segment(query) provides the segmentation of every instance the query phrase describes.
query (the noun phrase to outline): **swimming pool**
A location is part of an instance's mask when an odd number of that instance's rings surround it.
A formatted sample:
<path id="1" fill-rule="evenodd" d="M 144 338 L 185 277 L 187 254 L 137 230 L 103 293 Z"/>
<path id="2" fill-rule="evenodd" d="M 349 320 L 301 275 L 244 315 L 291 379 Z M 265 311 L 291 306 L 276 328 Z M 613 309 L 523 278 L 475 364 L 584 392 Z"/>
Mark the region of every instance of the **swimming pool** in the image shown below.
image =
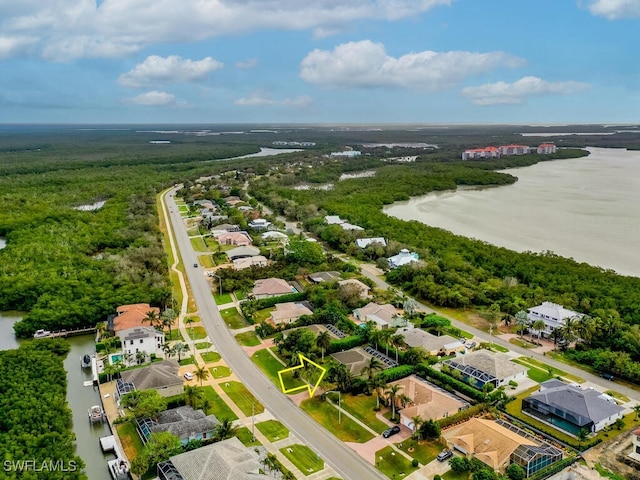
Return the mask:
<path id="1" fill-rule="evenodd" d="M 112 365 L 118 362 L 122 362 L 123 361 L 123 357 L 122 354 L 111 354 L 110 357 L 110 362 Z"/>

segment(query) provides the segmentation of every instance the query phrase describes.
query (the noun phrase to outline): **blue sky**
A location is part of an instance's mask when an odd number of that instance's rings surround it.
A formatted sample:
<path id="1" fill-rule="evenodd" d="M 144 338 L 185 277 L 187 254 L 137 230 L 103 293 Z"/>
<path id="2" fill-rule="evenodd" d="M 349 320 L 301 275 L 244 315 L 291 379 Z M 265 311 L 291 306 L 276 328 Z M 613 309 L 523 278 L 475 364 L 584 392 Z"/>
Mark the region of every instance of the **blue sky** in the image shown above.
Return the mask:
<path id="1" fill-rule="evenodd" d="M 640 39 L 640 0 L 132 0 L 0 0 L 0 123 L 538 123 L 640 123 L 640 67 L 637 50 Z"/>

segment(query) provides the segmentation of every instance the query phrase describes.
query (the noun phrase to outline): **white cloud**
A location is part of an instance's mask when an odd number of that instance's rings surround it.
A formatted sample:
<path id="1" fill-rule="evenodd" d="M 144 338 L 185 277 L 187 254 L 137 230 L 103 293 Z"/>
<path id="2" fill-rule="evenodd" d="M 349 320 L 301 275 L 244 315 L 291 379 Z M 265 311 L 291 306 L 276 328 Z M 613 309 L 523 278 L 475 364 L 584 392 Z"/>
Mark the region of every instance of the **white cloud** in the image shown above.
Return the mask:
<path id="1" fill-rule="evenodd" d="M 551 82 L 532 76 L 526 76 L 512 83 L 501 82 L 485 84 L 485 85 L 464 88 L 461 92 L 475 104 L 484 106 L 502 104 L 520 104 L 528 97 L 535 95 L 550 94 L 571 94 L 581 92 L 588 88 L 588 85 L 580 82 L 572 81 Z"/>
<path id="2" fill-rule="evenodd" d="M 259 61 L 255 58 L 251 58 L 246 60 L 236 62 L 235 66 L 238 68 L 243 69 L 251 69 L 257 67 Z"/>
<path id="3" fill-rule="evenodd" d="M 38 42 L 38 38 L 31 36 L 6 36 L 0 35 L 0 59 L 4 58 L 8 58 L 20 53 L 23 53 Z"/>
<path id="4" fill-rule="evenodd" d="M 591 13 L 595 15 L 603 16 L 609 19 L 632 18 L 640 18 L 640 0 L 591 0 L 588 7 Z"/>
<path id="5" fill-rule="evenodd" d="M 223 67 L 223 64 L 210 57 L 199 60 L 184 59 L 178 56 L 174 55 L 165 58 L 156 55 L 147 57 L 142 63 L 137 65 L 130 71 L 120 76 L 117 82 L 126 87 L 139 87 L 150 86 L 165 83 L 184 83 L 201 81 L 207 78 L 208 74 Z"/>
<path id="6" fill-rule="evenodd" d="M 142 93 L 134 97 L 127 98 L 126 103 L 138 105 L 151 106 L 163 106 L 174 105 L 176 104 L 176 100 L 174 95 L 166 92 L 158 91 L 149 91 L 151 92 Z"/>
<path id="7" fill-rule="evenodd" d="M 280 100 L 276 100 L 267 95 L 257 93 L 247 97 L 243 97 L 236 100 L 234 103 L 240 106 L 276 106 L 297 107 L 304 108 L 312 103 L 311 97 L 304 95 L 291 98 L 287 98 Z"/>
<path id="8" fill-rule="evenodd" d="M 462 51 L 437 52 L 427 51 L 406 54 L 396 58 L 388 55 L 383 44 L 366 40 L 338 45 L 331 51 L 317 49 L 309 53 L 301 63 L 301 78 L 311 83 L 335 87 L 404 87 L 432 91 L 446 89 L 470 76 L 488 71 L 498 67 L 518 67 L 524 65 L 524 60 L 502 52 L 477 53 Z"/>
<path id="9" fill-rule="evenodd" d="M 449 5 L 452 0 L 352 0 L 346 1 L 326 0 L 105 0 L 98 2 L 93 0 L 20 0 L 20 2 L 0 1 L 0 31 L 7 36 L 38 37 L 38 53 L 49 60 L 66 61 L 83 57 L 121 57 L 156 43 L 189 42 L 265 29 L 327 32 L 346 28 L 353 21 L 377 19 L 391 21 L 414 16 L 440 5 Z"/>

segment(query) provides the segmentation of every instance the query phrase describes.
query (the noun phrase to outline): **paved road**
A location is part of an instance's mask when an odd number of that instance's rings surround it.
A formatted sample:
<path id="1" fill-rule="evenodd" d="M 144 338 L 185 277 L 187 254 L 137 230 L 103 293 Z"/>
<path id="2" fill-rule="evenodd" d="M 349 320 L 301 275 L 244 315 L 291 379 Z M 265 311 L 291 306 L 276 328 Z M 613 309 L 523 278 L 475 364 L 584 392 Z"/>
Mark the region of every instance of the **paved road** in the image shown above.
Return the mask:
<path id="1" fill-rule="evenodd" d="M 454 326 L 473 334 L 475 336 L 480 338 L 484 341 L 500 345 L 522 355 L 531 357 L 564 371 L 573 374 L 601 387 L 605 390 L 610 389 L 625 395 L 634 400 L 640 401 L 640 392 L 615 381 L 609 381 L 576 367 L 561 362 L 524 348 L 518 346 L 498 337 L 492 336 L 485 332 L 460 321 L 448 317 L 418 302 L 420 309 L 429 312 L 434 312 L 444 317 L 449 318 Z M 373 280 L 379 288 L 387 289 L 393 287 L 377 276 L 376 268 L 371 268 L 364 264 L 361 270 L 362 274 Z"/>
<path id="2" fill-rule="evenodd" d="M 162 198 L 169 211 L 169 217 L 192 291 L 200 316 L 210 338 L 218 351 L 237 376 L 266 408 L 303 442 L 318 453 L 343 479 L 386 479 L 383 475 L 356 453 L 333 436 L 294 404 L 292 400 L 274 386 L 249 358 L 242 348 L 237 343 L 227 328 L 213 299 L 210 288 L 200 266 L 194 267 L 198 262 L 197 256 L 192 247 L 185 227 L 173 197 L 176 189 L 172 189 Z"/>

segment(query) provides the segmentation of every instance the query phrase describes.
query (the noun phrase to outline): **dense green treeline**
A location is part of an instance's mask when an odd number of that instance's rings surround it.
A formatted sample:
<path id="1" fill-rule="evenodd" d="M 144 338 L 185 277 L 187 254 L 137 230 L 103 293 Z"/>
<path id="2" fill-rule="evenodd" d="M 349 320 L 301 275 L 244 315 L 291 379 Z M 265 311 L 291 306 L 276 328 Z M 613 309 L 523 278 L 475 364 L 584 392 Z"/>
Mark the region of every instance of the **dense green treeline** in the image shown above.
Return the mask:
<path id="1" fill-rule="evenodd" d="M 0 456 L 3 460 L 3 478 L 33 480 L 37 479 L 64 480 L 87 479 L 82 472 L 84 465 L 81 459 L 74 454 L 74 435 L 71 429 L 72 416 L 66 402 L 66 392 L 67 384 L 63 361 L 70 347 L 64 340 L 45 339 L 21 344 L 20 349 L 0 351 L 0 413 Z"/>
<path id="2" fill-rule="evenodd" d="M 0 143 L 6 150 L 0 158 L 0 235 L 6 236 L 7 246 L 0 251 L 0 310 L 19 310 L 29 312 L 14 328 L 19 336 L 29 336 L 40 327 L 50 330 L 68 329 L 92 325 L 114 312 L 116 305 L 140 302 L 162 305 L 170 298 L 165 251 L 162 247 L 154 196 L 165 186 L 201 175 L 212 175 L 229 169 L 228 163 L 214 160 L 259 150 L 256 146 L 219 144 L 174 146 L 170 149 L 159 150 L 127 140 L 118 145 L 117 138 L 106 141 L 99 137 L 85 144 L 78 144 L 78 138 L 35 142 L 31 148 L 26 148 L 35 138 L 6 138 L 0 135 Z M 82 211 L 74 208 L 103 201 L 105 205 L 96 210 Z M 23 149 L 10 147 L 17 142 L 24 142 Z M 250 165 L 250 161 L 238 161 L 239 166 Z"/>

